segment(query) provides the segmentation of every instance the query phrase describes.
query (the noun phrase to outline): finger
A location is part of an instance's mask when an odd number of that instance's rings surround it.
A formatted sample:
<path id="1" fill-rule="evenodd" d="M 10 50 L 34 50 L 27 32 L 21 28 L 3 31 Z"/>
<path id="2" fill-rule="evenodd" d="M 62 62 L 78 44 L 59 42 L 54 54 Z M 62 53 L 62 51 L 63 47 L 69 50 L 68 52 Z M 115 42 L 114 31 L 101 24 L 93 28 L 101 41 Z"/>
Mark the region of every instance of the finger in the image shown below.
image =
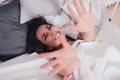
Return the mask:
<path id="1" fill-rule="evenodd" d="M 63 77 L 63 80 L 67 80 L 70 75 L 70 73 L 68 72 L 66 72 Z"/>
<path id="2" fill-rule="evenodd" d="M 58 62 L 55 58 L 55 60 L 52 60 L 46 63 L 41 66 L 42 69 L 47 69 L 45 68 L 56 66 L 54 65 L 58 64 Z"/>
<path id="3" fill-rule="evenodd" d="M 73 18 L 73 20 L 77 21 L 77 15 L 74 11 L 70 6 L 67 6 L 68 9 L 70 13 L 72 18 Z"/>
<path id="4" fill-rule="evenodd" d="M 89 13 L 92 13 L 92 2 L 90 2 L 89 5 Z"/>
<path id="5" fill-rule="evenodd" d="M 60 72 L 63 68 L 63 66 L 57 65 L 56 68 L 55 66 L 53 70 L 49 72 L 49 75 L 54 75 Z"/>
<path id="6" fill-rule="evenodd" d="M 86 13 L 86 9 L 84 4 L 82 0 L 79 0 L 79 2 L 83 11 L 83 13 Z"/>
<path id="7" fill-rule="evenodd" d="M 68 74 L 66 72 L 64 76 L 63 75 L 63 80 L 67 80 L 68 76 Z"/>
<path id="8" fill-rule="evenodd" d="M 64 27 L 69 28 L 76 30 L 77 30 L 77 29 L 74 24 L 68 23 L 64 25 Z"/>
<path id="9" fill-rule="evenodd" d="M 74 5 L 76 9 L 79 14 L 80 16 L 81 14 L 81 10 L 77 1 L 78 0 L 73 0 Z"/>
<path id="10" fill-rule="evenodd" d="M 62 51 L 61 50 L 57 50 L 57 51 L 50 52 L 42 53 L 38 55 L 40 58 L 55 58 L 61 55 L 58 54 Z"/>

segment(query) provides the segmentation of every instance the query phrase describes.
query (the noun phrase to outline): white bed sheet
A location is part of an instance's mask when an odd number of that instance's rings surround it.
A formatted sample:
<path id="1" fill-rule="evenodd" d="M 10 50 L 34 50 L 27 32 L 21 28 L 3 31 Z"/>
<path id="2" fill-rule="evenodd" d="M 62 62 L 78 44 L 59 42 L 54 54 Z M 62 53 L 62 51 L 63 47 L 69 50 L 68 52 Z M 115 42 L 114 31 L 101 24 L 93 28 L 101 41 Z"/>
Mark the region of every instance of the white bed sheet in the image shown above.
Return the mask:
<path id="1" fill-rule="evenodd" d="M 62 80 L 61 76 L 58 75 L 50 76 L 48 74 L 49 71 L 53 69 L 52 68 L 48 68 L 45 70 L 40 69 L 40 66 L 46 62 L 47 62 L 47 59 L 42 59 L 38 58 L 38 54 L 34 53 L 30 54 L 32 55 L 25 54 L 10 60 L 2 63 L 0 63 L 0 80 Z M 73 80 L 72 77 L 68 80 Z"/>

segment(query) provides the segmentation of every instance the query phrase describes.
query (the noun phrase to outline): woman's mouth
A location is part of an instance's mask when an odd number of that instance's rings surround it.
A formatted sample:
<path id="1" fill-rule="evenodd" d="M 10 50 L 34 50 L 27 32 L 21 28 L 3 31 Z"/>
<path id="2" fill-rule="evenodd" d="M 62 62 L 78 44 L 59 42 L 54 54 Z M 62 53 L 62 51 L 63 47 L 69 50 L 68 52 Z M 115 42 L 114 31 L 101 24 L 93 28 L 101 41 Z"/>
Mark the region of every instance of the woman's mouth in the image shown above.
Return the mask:
<path id="1" fill-rule="evenodd" d="M 55 38 L 56 41 L 58 39 L 60 35 L 60 31 L 57 31 Z"/>

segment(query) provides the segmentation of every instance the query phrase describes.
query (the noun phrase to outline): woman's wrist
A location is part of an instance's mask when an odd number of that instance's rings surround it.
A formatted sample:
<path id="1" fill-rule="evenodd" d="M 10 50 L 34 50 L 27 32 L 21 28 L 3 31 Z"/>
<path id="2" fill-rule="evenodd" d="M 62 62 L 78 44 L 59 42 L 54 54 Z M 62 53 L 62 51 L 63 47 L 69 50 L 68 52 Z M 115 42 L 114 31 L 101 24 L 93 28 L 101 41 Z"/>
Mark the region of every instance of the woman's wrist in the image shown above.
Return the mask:
<path id="1" fill-rule="evenodd" d="M 85 33 L 81 33 L 83 40 L 87 41 L 91 41 L 95 40 L 96 35 L 95 34 L 94 29 L 93 31 Z"/>

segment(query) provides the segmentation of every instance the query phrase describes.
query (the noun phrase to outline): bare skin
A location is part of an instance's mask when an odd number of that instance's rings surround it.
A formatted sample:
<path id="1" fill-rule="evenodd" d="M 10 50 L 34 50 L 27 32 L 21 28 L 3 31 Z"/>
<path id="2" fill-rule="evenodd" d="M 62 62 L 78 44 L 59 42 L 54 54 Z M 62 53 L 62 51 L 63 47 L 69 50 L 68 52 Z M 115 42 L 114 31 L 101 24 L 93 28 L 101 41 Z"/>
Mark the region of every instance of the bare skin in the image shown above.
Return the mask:
<path id="1" fill-rule="evenodd" d="M 68 75 L 70 74 L 76 69 L 80 67 L 80 61 L 78 57 L 77 56 L 76 52 L 75 51 L 71 46 L 66 40 L 67 39 L 61 38 L 60 41 L 61 39 L 62 48 L 58 50 L 53 52 L 49 52 L 44 54 L 40 54 L 39 57 L 42 58 L 56 58 L 53 60 L 49 61 L 49 62 L 44 64 L 44 65 L 41 66 L 42 69 L 46 69 L 48 67 L 54 67 L 54 69 L 48 73 L 50 74 L 48 75 L 62 74 L 64 76 L 64 80 L 66 80 Z M 71 65 L 71 61 L 75 63 L 73 63 Z M 46 54 L 48 55 L 45 55 Z"/>
<path id="2" fill-rule="evenodd" d="M 58 73 L 62 75 L 65 75 L 66 73 L 66 78 L 68 73 L 73 73 L 71 72 L 75 70 L 74 69 L 78 68 L 79 66 L 80 61 L 75 53 L 73 48 L 72 48 L 70 43 L 66 41 L 68 40 L 65 37 L 65 35 L 58 27 L 49 25 L 45 24 L 47 25 L 41 25 L 38 29 L 36 33 L 38 40 L 40 41 L 46 45 L 52 48 L 62 49 L 54 52 L 48 54 L 50 55 L 43 55 L 45 54 L 40 55 L 40 57 L 49 58 L 54 58 L 54 60 L 50 60 L 47 64 L 46 62 L 43 66 L 41 66 L 42 69 L 46 69 L 48 67 L 52 67 L 55 68 L 51 71 L 50 71 L 49 75 L 53 75 Z M 65 67 L 69 66 L 73 65 L 74 65 L 73 67 L 67 68 Z M 66 49 L 72 50 L 72 51 L 70 54 L 69 51 Z M 74 63 L 72 64 L 71 65 L 71 61 L 74 61 Z M 64 56 L 63 51 L 66 51 Z M 64 60 L 64 64 L 60 62 L 63 62 Z M 68 59 L 71 58 L 71 60 Z M 57 52 L 57 56 L 56 54 Z"/>
<path id="3" fill-rule="evenodd" d="M 75 24 L 70 24 L 72 23 L 65 24 L 65 27 L 68 27 L 74 29 L 79 32 L 82 36 L 80 36 L 84 39 L 82 40 L 89 41 L 94 40 L 95 39 L 94 28 L 94 23 L 92 9 L 92 5 L 90 1 L 89 8 L 89 12 L 87 12 L 83 3 L 82 0 L 79 0 L 82 10 L 82 12 L 79 6 L 78 5 L 77 1 L 75 0 L 73 0 L 74 5 L 78 13 L 78 15 L 76 14 L 70 6 L 68 6 L 68 9 L 71 15 L 71 16 L 75 22 Z M 78 38 L 80 38 L 79 35 Z"/>

